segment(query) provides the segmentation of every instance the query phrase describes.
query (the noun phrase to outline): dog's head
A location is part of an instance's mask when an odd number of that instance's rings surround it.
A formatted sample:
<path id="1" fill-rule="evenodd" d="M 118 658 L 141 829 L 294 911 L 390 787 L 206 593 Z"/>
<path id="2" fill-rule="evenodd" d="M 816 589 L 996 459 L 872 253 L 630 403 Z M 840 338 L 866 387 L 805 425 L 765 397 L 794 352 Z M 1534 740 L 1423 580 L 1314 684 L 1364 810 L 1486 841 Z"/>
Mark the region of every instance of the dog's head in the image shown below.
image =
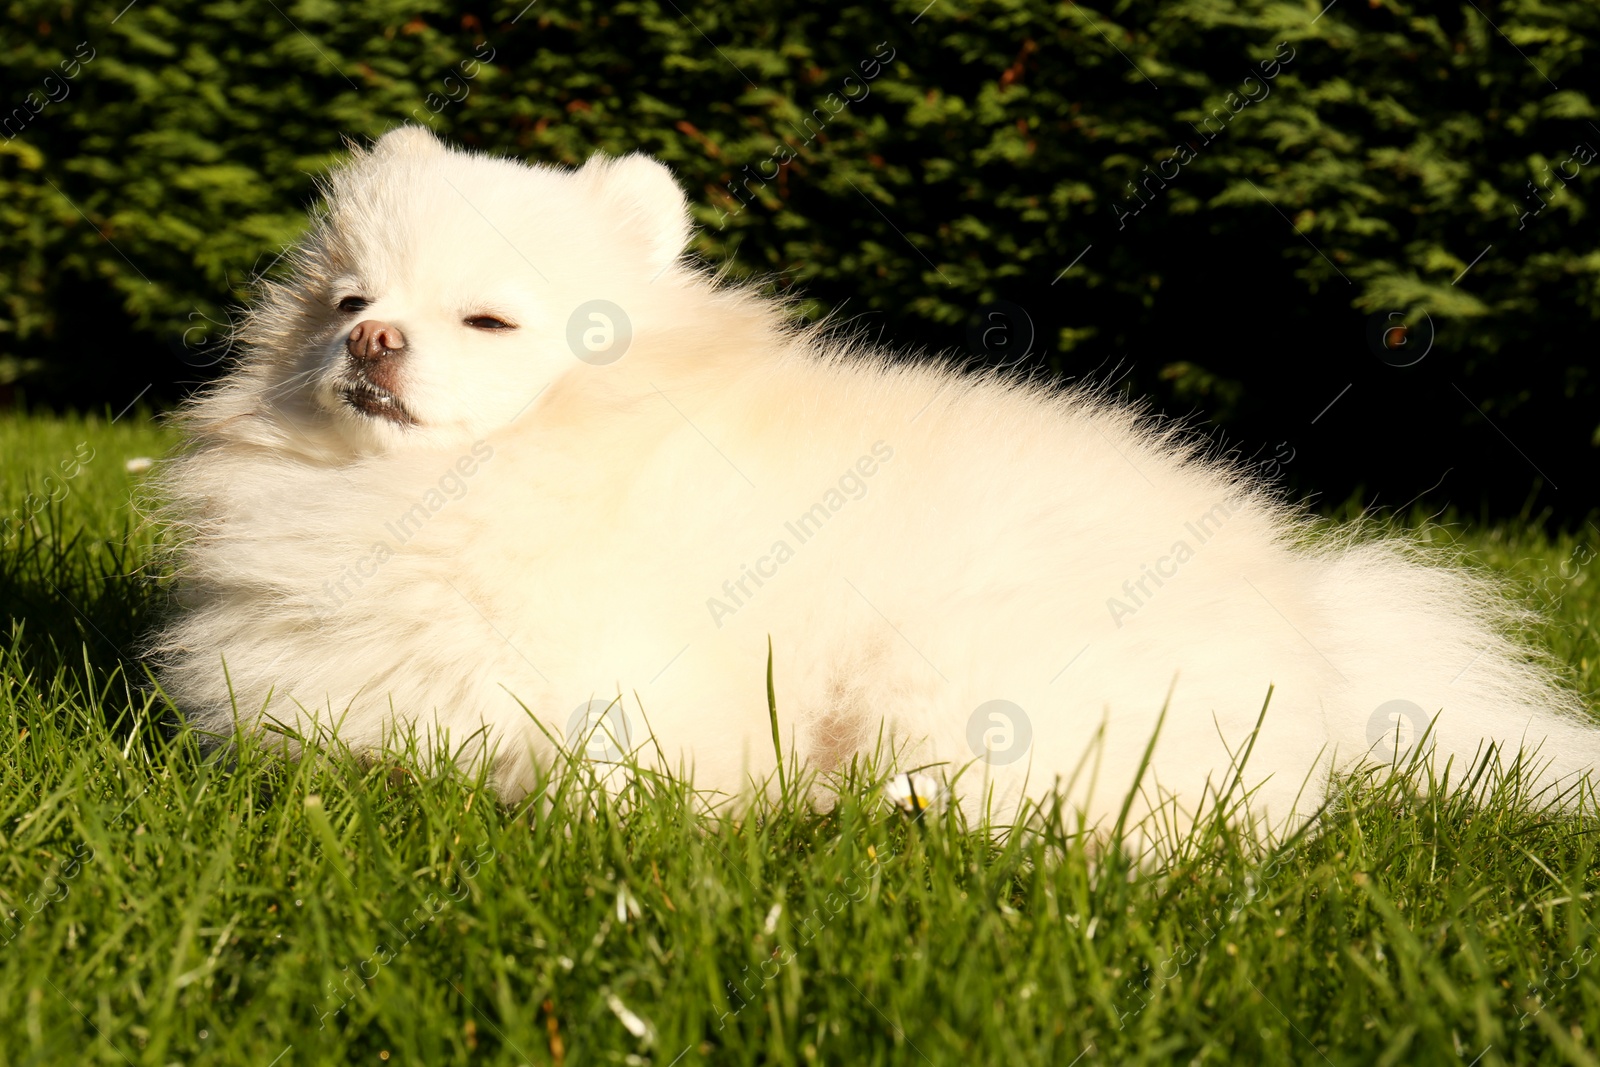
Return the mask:
<path id="1" fill-rule="evenodd" d="M 411 440 L 480 437 L 515 418 L 564 374 L 607 365 L 624 355 L 635 329 L 669 294 L 657 280 L 679 259 L 690 229 L 685 198 L 665 166 L 644 156 L 596 157 L 577 170 L 527 164 L 449 149 L 421 127 L 404 127 L 386 135 L 325 182 L 326 206 L 293 262 L 290 280 L 270 285 L 248 335 L 251 357 L 271 363 L 272 391 L 361 451 L 381 450 Z"/>

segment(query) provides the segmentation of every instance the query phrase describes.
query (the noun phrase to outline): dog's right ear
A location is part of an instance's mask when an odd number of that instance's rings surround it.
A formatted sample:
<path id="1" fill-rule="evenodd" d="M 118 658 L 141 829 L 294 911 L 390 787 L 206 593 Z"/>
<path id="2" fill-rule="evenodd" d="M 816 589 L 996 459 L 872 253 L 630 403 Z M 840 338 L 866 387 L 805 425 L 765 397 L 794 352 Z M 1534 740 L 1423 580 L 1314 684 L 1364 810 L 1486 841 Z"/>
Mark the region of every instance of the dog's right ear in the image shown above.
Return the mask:
<path id="1" fill-rule="evenodd" d="M 419 156 L 442 153 L 447 150 L 431 131 L 415 124 L 405 124 L 388 131 L 377 140 L 372 149 L 373 156 L 382 159 L 386 159 L 401 155 Z"/>
<path id="2" fill-rule="evenodd" d="M 335 207 L 339 201 L 361 195 L 373 175 L 384 171 L 391 162 L 407 159 L 421 159 L 446 153 L 448 148 L 428 130 L 415 124 L 404 124 L 388 131 L 369 147 L 349 137 L 343 139 L 349 158 L 341 165 L 334 167 L 317 184 L 330 209 Z"/>

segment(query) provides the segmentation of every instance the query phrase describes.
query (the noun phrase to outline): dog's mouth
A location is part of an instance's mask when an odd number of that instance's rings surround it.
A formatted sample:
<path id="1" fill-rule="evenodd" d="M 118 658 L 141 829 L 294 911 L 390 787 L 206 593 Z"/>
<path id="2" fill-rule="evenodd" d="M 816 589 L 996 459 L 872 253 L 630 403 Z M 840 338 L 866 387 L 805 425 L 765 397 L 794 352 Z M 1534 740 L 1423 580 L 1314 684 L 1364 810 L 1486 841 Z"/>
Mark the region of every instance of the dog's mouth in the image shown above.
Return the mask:
<path id="1" fill-rule="evenodd" d="M 416 419 L 393 393 L 366 381 L 346 383 L 340 390 L 339 396 L 345 404 L 368 417 L 388 421 L 400 426 L 416 426 Z"/>

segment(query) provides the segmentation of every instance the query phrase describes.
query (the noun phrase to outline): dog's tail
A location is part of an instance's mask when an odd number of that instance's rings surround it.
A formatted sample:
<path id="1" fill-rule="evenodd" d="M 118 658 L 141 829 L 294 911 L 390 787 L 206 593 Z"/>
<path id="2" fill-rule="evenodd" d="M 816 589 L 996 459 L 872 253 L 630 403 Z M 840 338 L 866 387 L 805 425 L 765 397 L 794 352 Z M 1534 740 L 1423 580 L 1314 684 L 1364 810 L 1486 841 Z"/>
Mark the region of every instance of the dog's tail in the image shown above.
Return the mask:
<path id="1" fill-rule="evenodd" d="M 1457 778 L 1494 745 L 1504 767 L 1521 752 L 1530 781 L 1547 798 L 1576 795 L 1572 789 L 1588 775 L 1591 789 L 1600 778 L 1600 726 L 1580 696 L 1563 681 L 1550 657 L 1536 652 L 1530 637 L 1540 619 L 1510 596 L 1504 584 L 1464 566 L 1439 565 L 1406 540 L 1388 538 L 1345 543 L 1317 550 L 1324 564 L 1315 594 L 1329 647 L 1323 651 L 1343 676 L 1350 699 L 1327 709 L 1340 763 L 1347 765 L 1354 755 L 1380 764 L 1407 757 L 1409 748 L 1423 741 L 1438 769 L 1451 762 Z"/>

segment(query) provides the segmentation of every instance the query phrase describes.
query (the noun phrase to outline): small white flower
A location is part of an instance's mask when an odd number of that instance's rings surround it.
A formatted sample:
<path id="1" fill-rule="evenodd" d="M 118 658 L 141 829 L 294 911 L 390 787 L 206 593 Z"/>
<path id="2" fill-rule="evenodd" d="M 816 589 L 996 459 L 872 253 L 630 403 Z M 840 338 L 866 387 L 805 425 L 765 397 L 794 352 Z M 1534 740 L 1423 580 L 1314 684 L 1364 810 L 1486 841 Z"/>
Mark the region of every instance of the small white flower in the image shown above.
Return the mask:
<path id="1" fill-rule="evenodd" d="M 775 932 L 778 919 L 782 912 L 782 907 L 781 903 L 775 903 L 767 913 L 764 924 L 764 931 L 768 936 Z"/>
<path id="2" fill-rule="evenodd" d="M 141 473 L 151 468 L 153 461 L 150 457 L 141 457 L 128 458 L 125 463 L 125 468 L 128 473 Z"/>
<path id="3" fill-rule="evenodd" d="M 616 915 L 618 923 L 626 923 L 629 918 L 638 918 L 641 914 L 638 900 L 631 892 L 625 883 L 619 883 L 616 900 Z"/>
<path id="4" fill-rule="evenodd" d="M 918 772 L 896 774 L 885 785 L 885 793 L 891 802 L 907 813 L 918 814 L 931 808 L 936 810 L 941 801 L 945 800 L 945 790 L 942 784 L 931 776 Z"/>
<path id="5" fill-rule="evenodd" d="M 653 1042 L 653 1031 L 649 1024 L 626 1006 L 614 993 L 607 993 L 606 998 L 607 1004 L 625 1028 L 635 1037 L 649 1043 Z"/>

